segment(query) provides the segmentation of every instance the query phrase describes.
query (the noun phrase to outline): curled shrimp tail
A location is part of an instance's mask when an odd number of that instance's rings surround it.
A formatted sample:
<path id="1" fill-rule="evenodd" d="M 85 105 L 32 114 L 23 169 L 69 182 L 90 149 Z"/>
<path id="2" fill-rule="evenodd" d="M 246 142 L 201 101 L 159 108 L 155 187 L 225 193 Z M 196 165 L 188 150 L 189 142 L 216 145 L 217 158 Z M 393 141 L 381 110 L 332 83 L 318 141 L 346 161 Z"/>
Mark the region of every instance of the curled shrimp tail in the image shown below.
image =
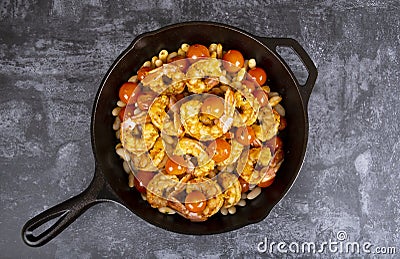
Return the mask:
<path id="1" fill-rule="evenodd" d="M 224 113 L 220 119 L 220 123 L 221 123 L 220 127 L 223 129 L 223 133 L 226 133 L 232 127 L 235 110 L 236 102 L 235 97 L 233 91 L 229 88 L 228 88 L 225 94 Z"/>

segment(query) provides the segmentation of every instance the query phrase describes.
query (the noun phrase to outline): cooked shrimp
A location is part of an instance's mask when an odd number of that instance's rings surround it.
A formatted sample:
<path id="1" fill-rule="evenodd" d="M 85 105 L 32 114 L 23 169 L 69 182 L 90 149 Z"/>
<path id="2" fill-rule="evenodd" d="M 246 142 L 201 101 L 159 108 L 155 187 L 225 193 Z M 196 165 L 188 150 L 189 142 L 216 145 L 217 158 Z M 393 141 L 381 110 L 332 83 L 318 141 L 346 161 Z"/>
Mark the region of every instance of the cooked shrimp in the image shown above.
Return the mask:
<path id="1" fill-rule="evenodd" d="M 148 111 L 148 113 L 151 119 L 151 121 L 158 129 L 162 130 L 167 114 L 166 109 L 169 103 L 169 99 L 168 96 L 164 95 L 160 95 L 154 100 Z"/>
<path id="2" fill-rule="evenodd" d="M 265 106 L 260 109 L 260 111 L 258 115 L 258 119 L 260 123 L 260 125 L 254 124 L 252 127 L 254 131 L 256 137 L 263 142 L 264 142 L 270 139 L 275 136 L 278 132 L 278 130 L 280 122 L 280 117 L 278 113 L 273 111 L 270 106 Z"/>
<path id="3" fill-rule="evenodd" d="M 165 156 L 165 149 L 161 137 L 159 137 L 156 141 L 154 145 L 149 151 L 149 156 L 154 166 L 159 167 Z"/>
<path id="4" fill-rule="evenodd" d="M 208 91 L 219 83 L 218 78 L 223 75 L 221 68 L 221 61 L 213 58 L 208 59 L 200 60 L 192 64 L 188 69 L 186 76 L 187 79 L 186 84 L 188 86 L 188 90 L 193 93 L 203 93 Z"/>
<path id="5" fill-rule="evenodd" d="M 200 212 L 192 212 L 187 209 L 183 204 L 176 199 L 170 199 L 169 206 L 177 211 L 180 215 L 193 221 L 204 221 L 208 218 L 217 213 L 224 204 L 224 200 L 221 188 L 216 181 L 203 177 L 195 178 L 189 181 L 185 187 L 186 193 L 189 193 L 196 190 L 204 194 L 206 198 L 206 205 L 204 209 Z"/>
<path id="6" fill-rule="evenodd" d="M 179 156 L 183 156 L 187 154 L 193 156 L 197 158 L 197 165 L 194 169 L 193 173 L 196 177 L 207 176 L 209 172 L 213 170 L 215 163 L 211 158 L 207 152 L 205 146 L 199 142 L 199 141 L 184 137 L 184 138 L 179 139 L 174 154 Z"/>
<path id="7" fill-rule="evenodd" d="M 231 142 L 231 148 L 229 157 L 221 162 L 217 163 L 218 166 L 227 166 L 232 164 L 236 162 L 239 158 L 244 148 L 245 147 L 234 139 L 232 139 Z"/>
<path id="8" fill-rule="evenodd" d="M 220 184 L 222 188 L 224 199 L 223 209 L 224 208 L 228 208 L 234 206 L 240 201 L 241 197 L 242 186 L 241 185 L 236 175 L 229 173 L 220 173 L 218 176 L 218 181 Z"/>
<path id="9" fill-rule="evenodd" d="M 182 104 L 180 108 L 180 115 L 181 121 L 185 128 L 187 133 L 193 137 L 200 140 L 212 140 L 220 137 L 224 134 L 231 128 L 233 120 L 233 116 L 235 112 L 235 105 L 234 94 L 229 88 L 226 92 L 225 97 L 224 111 L 223 115 L 219 118 L 218 123 L 210 126 L 205 124 L 201 122 L 199 117 L 202 104 L 202 101 L 195 99 L 190 100 Z"/>
<path id="10" fill-rule="evenodd" d="M 276 174 L 280 167 L 283 162 L 284 158 L 284 153 L 282 149 L 283 148 L 278 148 L 274 154 L 268 166 L 263 167 L 260 171 L 261 176 L 262 174 L 262 178 L 261 182 L 267 182 L 275 178 Z"/>
<path id="11" fill-rule="evenodd" d="M 132 154 L 131 157 L 131 166 L 136 170 L 155 171 L 162 167 L 161 166 L 166 154 L 164 145 L 163 144 L 162 137 L 158 137 L 153 147 L 147 152 L 137 155 L 139 154 Z"/>
<path id="12" fill-rule="evenodd" d="M 257 167 L 263 167 L 268 166 L 271 160 L 271 153 L 269 147 L 263 147 L 253 148 L 248 151 L 248 156 L 244 151 L 238 161 L 238 172 L 242 178 L 246 181 L 251 184 L 257 184 L 261 181 L 262 177 Z"/>
<path id="13" fill-rule="evenodd" d="M 161 172 L 160 172 L 151 179 L 148 184 L 146 190 L 146 198 L 150 205 L 154 208 L 159 208 L 168 206 L 168 196 L 174 191 L 176 186 L 178 185 L 179 181 L 178 177 L 174 175 L 167 175 Z"/>
<path id="14" fill-rule="evenodd" d="M 164 64 L 164 65 L 156 69 L 151 70 L 142 81 L 143 86 L 151 88 L 154 92 L 170 95 L 171 94 L 178 94 L 182 92 L 185 88 L 185 75 L 178 66 L 170 64 Z"/>
<path id="15" fill-rule="evenodd" d="M 141 125 L 135 124 L 130 125 L 128 124 L 123 124 L 120 137 L 123 147 L 130 152 L 137 155 L 143 153 L 147 151 L 153 147 L 159 135 L 157 128 L 153 124 L 149 123 L 146 123 Z"/>
<path id="16" fill-rule="evenodd" d="M 185 132 L 181 123 L 180 118 L 178 113 L 174 112 L 172 116 L 174 118 L 166 120 L 165 124 L 164 122 L 163 130 L 162 132 L 170 136 L 182 137 L 183 136 Z"/>
<path id="17" fill-rule="evenodd" d="M 235 94 L 236 107 L 239 109 L 239 112 L 234 114 L 233 126 L 237 127 L 241 127 L 245 125 L 250 126 L 256 122 L 258 116 L 259 110 L 259 104 L 252 94 L 245 93 L 245 92 L 242 93 L 238 91 Z"/>
<path id="18" fill-rule="evenodd" d="M 183 135 L 184 131 L 180 122 L 179 115 L 171 110 L 167 113 L 166 110 L 169 105 L 171 105 L 171 98 L 166 95 L 161 95 L 156 98 L 153 103 L 150 107 L 148 113 L 152 123 L 161 131 L 166 134 L 170 136 L 178 136 L 178 137 Z"/>

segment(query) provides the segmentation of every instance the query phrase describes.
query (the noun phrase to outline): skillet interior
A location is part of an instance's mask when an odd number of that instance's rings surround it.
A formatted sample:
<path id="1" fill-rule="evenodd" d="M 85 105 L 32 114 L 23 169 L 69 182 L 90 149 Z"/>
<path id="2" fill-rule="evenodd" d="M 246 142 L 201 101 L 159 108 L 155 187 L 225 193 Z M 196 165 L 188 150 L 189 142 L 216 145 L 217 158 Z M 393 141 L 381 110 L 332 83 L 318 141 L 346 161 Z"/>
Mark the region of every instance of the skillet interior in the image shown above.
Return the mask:
<path id="1" fill-rule="evenodd" d="M 295 179 L 301 166 L 304 156 L 308 133 L 308 124 L 304 106 L 295 81 L 290 73 L 280 59 L 268 48 L 254 37 L 237 29 L 220 24 L 210 23 L 183 23 L 139 36 L 121 56 L 110 70 L 104 80 L 95 104 L 92 137 L 95 154 L 105 178 L 118 198 L 117 200 L 123 204 L 134 213 L 145 220 L 155 225 L 171 231 L 188 234 L 208 234 L 224 232 L 257 222 L 265 218 L 273 207 L 286 193 Z M 114 117 L 110 114 L 118 99 L 118 92 L 119 86 L 138 70 L 145 60 L 149 59 L 162 49 L 174 51 L 184 42 L 191 44 L 200 43 L 207 45 L 213 42 L 221 43 L 225 49 L 239 49 L 245 57 L 254 57 L 259 65 L 267 70 L 271 89 L 280 93 L 283 98 L 282 103 L 286 110 L 288 126 L 283 137 L 285 153 L 285 160 L 280 169 L 273 185 L 265 189 L 258 198 L 250 202 L 244 207 L 238 209 L 235 215 L 225 216 L 217 214 L 205 222 L 199 223 L 193 223 L 177 215 L 164 215 L 151 208 L 149 204 L 142 200 L 138 192 L 129 189 L 127 182 L 127 175 L 123 170 L 121 161 L 115 152 L 115 146 L 117 142 L 112 126 Z"/>

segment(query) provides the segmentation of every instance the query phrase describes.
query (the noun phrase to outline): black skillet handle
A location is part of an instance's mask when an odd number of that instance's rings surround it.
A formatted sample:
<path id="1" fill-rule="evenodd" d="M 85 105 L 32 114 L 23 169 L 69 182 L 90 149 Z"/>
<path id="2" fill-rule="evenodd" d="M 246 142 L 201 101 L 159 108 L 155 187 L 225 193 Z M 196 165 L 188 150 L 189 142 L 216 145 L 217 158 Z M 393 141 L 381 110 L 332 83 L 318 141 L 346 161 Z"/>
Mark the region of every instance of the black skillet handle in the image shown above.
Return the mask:
<path id="1" fill-rule="evenodd" d="M 288 47 L 293 49 L 302 61 L 308 72 L 308 76 L 306 81 L 304 85 L 300 84 L 296 78 L 297 83 L 300 87 L 299 88 L 300 93 L 306 106 L 308 103 L 308 101 L 315 83 L 318 74 L 317 69 L 314 63 L 310 57 L 300 44 L 296 40 L 289 38 L 272 38 L 260 37 L 260 40 L 265 44 L 279 56 L 280 55 L 276 52 L 276 48 L 280 46 L 283 47 Z"/>
<path id="2" fill-rule="evenodd" d="M 22 233 L 22 237 L 25 243 L 30 246 L 35 247 L 41 246 L 45 244 L 55 237 L 61 232 L 90 207 L 100 202 L 111 201 L 111 199 L 104 194 L 107 193 L 105 182 L 102 174 L 96 166 L 94 178 L 87 189 L 78 195 L 67 200 L 43 212 L 31 219 L 23 226 Z M 58 218 L 57 221 L 37 235 L 33 235 L 33 231 L 52 220 Z"/>

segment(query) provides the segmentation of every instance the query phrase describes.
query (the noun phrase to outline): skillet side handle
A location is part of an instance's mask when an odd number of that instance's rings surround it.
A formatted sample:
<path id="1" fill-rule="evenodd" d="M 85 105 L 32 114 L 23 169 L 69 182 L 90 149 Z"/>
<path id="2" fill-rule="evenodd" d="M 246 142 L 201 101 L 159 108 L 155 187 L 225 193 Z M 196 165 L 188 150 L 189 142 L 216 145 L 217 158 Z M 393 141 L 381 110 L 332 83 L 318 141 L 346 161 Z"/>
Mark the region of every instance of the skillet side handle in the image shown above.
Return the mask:
<path id="1" fill-rule="evenodd" d="M 276 48 L 280 46 L 283 47 L 288 47 L 293 49 L 302 61 L 308 72 L 308 76 L 306 81 L 304 85 L 300 85 L 296 79 L 297 84 L 300 86 L 299 89 L 300 93 L 305 104 L 307 107 L 308 101 L 310 96 L 316 80 L 318 75 L 317 69 L 314 63 L 310 57 L 300 44 L 296 40 L 289 38 L 272 38 L 262 37 L 261 40 L 264 43 L 279 56 L 280 55 L 276 52 Z"/>
<path id="2" fill-rule="evenodd" d="M 78 195 L 67 200 L 39 214 L 30 220 L 23 226 L 22 233 L 22 238 L 27 245 L 34 247 L 42 246 L 54 238 L 73 222 L 90 207 L 100 202 L 107 201 L 109 199 L 101 199 L 97 198 L 101 192 L 105 190 L 105 182 L 103 176 L 96 165 L 95 175 L 88 188 Z M 34 235 L 33 232 L 44 224 L 52 220 L 58 218 L 58 220 L 42 231 L 38 235 Z"/>

